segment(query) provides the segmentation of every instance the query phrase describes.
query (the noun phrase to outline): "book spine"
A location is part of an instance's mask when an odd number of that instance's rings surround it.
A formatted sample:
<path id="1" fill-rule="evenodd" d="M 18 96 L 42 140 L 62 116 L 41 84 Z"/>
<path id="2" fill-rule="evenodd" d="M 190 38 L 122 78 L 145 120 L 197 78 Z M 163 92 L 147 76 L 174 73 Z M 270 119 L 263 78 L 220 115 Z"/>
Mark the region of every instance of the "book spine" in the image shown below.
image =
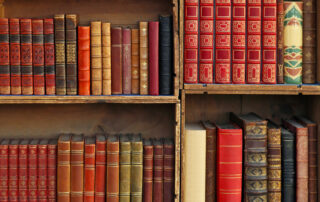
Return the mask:
<path id="1" fill-rule="evenodd" d="M 101 21 L 93 21 L 95 22 L 91 22 L 91 81 L 92 95 L 101 95 L 102 93 L 102 46 L 101 41 L 102 43 L 101 36 Z"/>
<path id="2" fill-rule="evenodd" d="M 119 179 L 120 184 L 119 189 L 119 201 L 122 202 L 130 202 L 130 196 L 131 190 L 130 192 L 131 177 L 131 173 L 132 175 L 134 174 L 130 172 L 131 168 L 131 143 L 129 142 L 120 142 L 120 147 L 119 166 L 119 170 L 120 174 Z"/>
<path id="3" fill-rule="evenodd" d="M 230 83 L 231 81 L 231 24 L 231 0 L 217 0 L 215 3 L 216 14 L 215 35 L 215 51 L 216 49 L 215 58 L 215 83 Z"/>
<path id="4" fill-rule="evenodd" d="M 47 175 L 48 187 L 48 201 L 51 202 L 55 202 L 56 200 L 56 182 L 57 178 L 56 174 L 57 170 L 56 165 L 57 161 L 57 145 L 48 145 L 48 168 L 47 172 L 48 176 Z"/>
<path id="5" fill-rule="evenodd" d="M 20 26 L 19 19 L 17 18 L 11 18 L 9 21 L 9 26 L 10 32 L 9 30 L 10 36 L 10 62 L 11 82 L 10 80 L 11 86 L 11 94 L 14 95 L 21 95 L 21 66 L 20 39 Z"/>
<path id="6" fill-rule="evenodd" d="M 95 146 L 96 148 L 95 144 L 86 144 L 85 147 L 85 159 L 84 178 L 84 201 L 90 202 L 94 202 L 95 200 L 95 187 L 94 189 L 95 181 Z"/>
<path id="7" fill-rule="evenodd" d="M 198 83 L 198 52 L 199 36 L 198 38 L 199 26 L 198 24 L 199 20 L 199 0 L 185 0 L 184 3 L 184 59 L 184 83 Z"/>
<path id="8" fill-rule="evenodd" d="M 9 200 L 8 195 L 8 169 L 9 171 L 8 166 L 9 165 L 8 158 L 8 145 L 0 145 L 0 177 L 1 181 L 0 186 L 0 193 L 1 193 L 0 197 L 1 201 L 6 202 L 10 201 Z"/>
<path id="9" fill-rule="evenodd" d="M 122 30 L 122 64 L 123 76 L 122 80 L 123 94 L 131 94 L 131 29 L 129 28 L 125 28 L 123 29 Z"/>
<path id="10" fill-rule="evenodd" d="M 2 50 L 0 56 L 0 94 L 3 95 L 9 95 L 10 93 L 10 69 L 9 42 L 9 23 L 7 18 L 3 18 L 1 19 L 0 20 L 0 49 Z"/>
<path id="11" fill-rule="evenodd" d="M 19 166 L 18 164 L 19 172 L 18 176 L 19 182 L 19 189 L 18 193 L 19 201 L 23 202 L 27 202 L 28 200 L 28 145 L 19 145 Z"/>
<path id="12" fill-rule="evenodd" d="M 38 165 L 37 161 L 38 159 L 38 145 L 29 145 L 28 148 L 28 192 L 29 200 L 27 201 L 33 202 L 37 202 L 38 200 Z"/>
<path id="13" fill-rule="evenodd" d="M 154 150 L 153 145 L 144 145 L 143 152 L 144 156 L 143 154 L 143 201 L 146 202 L 152 202 L 153 196 L 153 148 Z"/>
<path id="14" fill-rule="evenodd" d="M 147 95 L 148 93 L 148 80 L 149 82 L 148 74 L 149 76 L 148 69 L 148 45 L 148 22 L 139 22 L 139 27 L 140 33 L 139 37 L 140 45 L 140 94 L 143 95 Z"/>
<path id="15" fill-rule="evenodd" d="M 143 181 L 143 145 L 142 141 L 138 141 L 136 142 L 132 142 L 131 145 L 132 150 L 131 159 L 131 202 L 138 202 L 142 201 Z"/>
<path id="16" fill-rule="evenodd" d="M 206 127 L 206 201 L 208 202 L 215 201 L 216 191 L 216 185 L 215 181 L 216 177 L 216 129 L 210 129 Z M 174 161 L 174 156 L 172 156 L 172 157 Z M 172 182 L 173 180 L 175 178 L 172 178 Z M 173 175 L 172 177 L 174 177 L 174 172 Z M 172 145 L 172 149 L 174 149 L 173 147 Z M 171 154 L 174 155 L 174 153 Z M 174 166 L 174 165 L 175 164 L 171 165 Z"/>
<path id="17" fill-rule="evenodd" d="M 46 95 L 55 95 L 56 91 L 55 78 L 55 55 L 54 34 L 54 20 L 50 18 L 51 19 L 44 19 L 44 38 L 45 64 L 45 81 Z"/>
<path id="18" fill-rule="evenodd" d="M 38 201 L 40 202 L 44 202 L 48 201 L 48 193 L 47 188 L 49 184 L 48 183 L 48 168 L 47 170 L 48 164 L 48 145 L 39 145 L 38 148 Z"/>
<path id="19" fill-rule="evenodd" d="M 316 10 L 317 16 L 317 26 L 316 24 L 317 32 L 317 39 L 320 33 L 320 5 L 318 2 L 316 5 L 312 5 L 318 10 Z M 317 68 L 316 72 L 317 72 L 316 78 L 316 82 L 319 83 L 320 83 L 320 51 L 317 51 Z M 317 50 L 319 50 L 320 46 L 320 40 L 317 40 Z M 320 190 L 318 190 L 319 192 L 320 194 Z M 320 186 L 319 187 L 320 189 Z"/>
<path id="20" fill-rule="evenodd" d="M 58 201 L 69 202 L 70 200 L 70 172 L 70 141 L 59 142 L 58 140 L 58 146 L 57 167 L 57 199 Z"/>
<path id="21" fill-rule="evenodd" d="M 116 202 L 114 201 L 119 201 L 119 142 L 109 142 L 108 140 L 107 145 L 107 175 L 106 188 L 107 186 L 106 197 L 107 201 Z"/>
<path id="22" fill-rule="evenodd" d="M 159 202 L 163 201 L 163 156 L 164 153 L 163 148 L 163 144 L 159 145 L 154 145 L 154 162 L 153 168 L 154 166 L 153 183 L 153 201 L 155 202 Z"/>
<path id="23" fill-rule="evenodd" d="M 139 60 L 140 62 L 139 53 L 139 29 L 132 29 L 131 32 L 132 36 L 131 34 L 131 88 L 132 94 L 140 94 L 140 90 L 139 86 L 140 80 L 140 73 Z"/>
<path id="24" fill-rule="evenodd" d="M 303 4 L 302 2 L 289 2 L 284 2 L 284 61 L 284 79 L 285 83 L 290 84 L 302 84 L 302 53 L 303 35 L 303 31 L 302 27 L 303 23 L 303 18 L 302 14 Z M 291 33 L 295 33 L 294 35 Z"/>
<path id="25" fill-rule="evenodd" d="M 164 174 L 163 195 L 163 201 L 166 202 L 170 202 L 174 201 L 174 184 L 175 174 L 174 169 L 175 163 L 174 152 L 175 154 L 175 149 L 173 144 L 164 144 L 164 171 L 163 176 Z M 213 198 L 211 198 L 212 200 L 210 201 L 213 201 Z"/>
<path id="26" fill-rule="evenodd" d="M 16 144 L 10 144 L 9 147 L 9 180 L 8 185 L 9 183 L 8 191 L 9 191 L 8 195 L 9 197 L 9 201 L 16 202 L 20 201 L 18 199 L 18 145 Z"/>
<path id="27" fill-rule="evenodd" d="M 284 77 L 283 72 L 284 74 L 284 54 L 283 50 L 284 44 L 284 6 L 283 0 L 277 0 L 277 82 L 281 84 L 285 83 L 284 82 Z"/>
<path id="28" fill-rule="evenodd" d="M 246 56 L 246 0 L 242 0 L 238 1 L 237 0 L 233 0 L 232 25 L 232 35 L 233 33 L 232 40 L 232 83 L 235 84 L 244 84 L 245 82 Z"/>
<path id="29" fill-rule="evenodd" d="M 102 23 L 102 94 L 105 95 L 111 95 L 111 33 L 110 29 L 111 25 L 110 23 Z"/>
<path id="30" fill-rule="evenodd" d="M 84 181 L 84 177 L 83 179 L 84 173 L 84 141 L 71 141 L 71 145 L 70 168 L 71 185 L 70 190 L 70 200 L 73 201 L 79 201 L 79 202 L 83 201 Z"/>
<path id="31" fill-rule="evenodd" d="M 122 68 L 122 28 L 120 27 L 113 27 L 115 28 L 111 28 L 111 69 L 111 82 L 112 94 L 116 94 L 117 95 L 122 94 L 123 87 L 122 84 L 122 73 L 123 75 Z"/>
<path id="32" fill-rule="evenodd" d="M 309 202 L 316 202 L 318 198 L 317 194 L 318 184 L 317 162 L 317 139 L 318 141 L 317 132 L 317 126 L 315 125 L 311 125 L 309 126 L 308 127 L 308 160 L 309 162 L 308 167 L 308 171 L 309 177 L 308 182 Z"/>
<path id="33" fill-rule="evenodd" d="M 159 22 L 149 22 L 148 24 L 148 28 L 149 34 L 148 32 L 149 39 L 148 37 L 149 42 L 148 46 L 149 54 L 148 60 L 149 59 L 149 86 L 149 95 L 159 95 Z"/>
<path id="34" fill-rule="evenodd" d="M 105 202 L 105 194 L 106 188 L 105 190 L 106 184 L 106 173 L 105 175 L 106 169 L 106 141 L 97 141 L 96 144 L 96 158 L 95 167 L 96 165 L 95 172 L 95 202 Z"/>
<path id="35" fill-rule="evenodd" d="M 79 95 L 90 95 L 90 27 L 88 26 L 79 26 L 78 29 L 78 83 Z"/>
<path id="36" fill-rule="evenodd" d="M 77 21 L 77 15 L 73 14 L 67 14 L 66 17 L 66 91 L 67 95 L 77 95 L 78 91 L 77 80 L 77 26 L 78 22 Z"/>
<path id="37" fill-rule="evenodd" d="M 56 94 L 59 95 L 66 95 L 66 60 L 65 39 L 65 15 L 63 14 L 59 14 L 54 16 L 54 23 L 55 35 L 54 33 L 55 39 L 55 55 L 56 75 Z"/>

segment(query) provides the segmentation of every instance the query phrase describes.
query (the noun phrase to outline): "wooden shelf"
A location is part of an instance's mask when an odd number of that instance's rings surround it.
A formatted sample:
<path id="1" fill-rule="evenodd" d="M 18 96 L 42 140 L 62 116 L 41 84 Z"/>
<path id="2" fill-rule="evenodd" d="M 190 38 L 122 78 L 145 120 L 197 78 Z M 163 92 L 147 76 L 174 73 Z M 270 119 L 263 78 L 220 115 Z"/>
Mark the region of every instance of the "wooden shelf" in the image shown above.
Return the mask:
<path id="1" fill-rule="evenodd" d="M 320 95 L 320 85 L 311 84 L 307 85 L 309 84 L 304 84 L 302 85 L 301 86 L 301 93 L 304 95 Z"/>

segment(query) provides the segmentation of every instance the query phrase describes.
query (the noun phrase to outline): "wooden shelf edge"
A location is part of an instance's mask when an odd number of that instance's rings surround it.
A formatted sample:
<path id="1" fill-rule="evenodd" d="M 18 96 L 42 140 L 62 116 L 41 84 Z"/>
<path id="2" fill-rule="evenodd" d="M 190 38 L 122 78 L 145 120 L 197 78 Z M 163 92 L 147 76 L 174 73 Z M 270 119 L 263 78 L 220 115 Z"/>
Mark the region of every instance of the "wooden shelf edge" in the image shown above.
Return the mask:
<path id="1" fill-rule="evenodd" d="M 301 85 L 301 93 L 304 95 L 320 95 L 320 85 Z"/>

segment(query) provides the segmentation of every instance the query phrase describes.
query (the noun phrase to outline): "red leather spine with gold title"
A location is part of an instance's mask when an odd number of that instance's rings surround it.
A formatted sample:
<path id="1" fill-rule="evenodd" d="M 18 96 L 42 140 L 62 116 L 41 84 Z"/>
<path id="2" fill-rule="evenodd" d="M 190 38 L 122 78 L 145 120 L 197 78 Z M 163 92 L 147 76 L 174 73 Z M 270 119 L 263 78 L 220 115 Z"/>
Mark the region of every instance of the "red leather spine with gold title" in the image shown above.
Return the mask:
<path id="1" fill-rule="evenodd" d="M 10 38 L 10 68 L 11 74 L 10 72 L 11 78 L 11 94 L 14 95 L 20 95 L 21 93 L 21 76 L 20 55 L 20 26 L 19 19 L 15 18 L 13 18 L 9 20 Z"/>
<path id="2" fill-rule="evenodd" d="M 163 142 L 162 140 L 155 140 L 154 143 L 154 157 L 153 168 L 154 166 L 153 175 L 153 202 L 162 202 L 163 200 L 163 159 L 164 155 Z"/>
<path id="3" fill-rule="evenodd" d="M 262 34 L 262 49 L 263 47 L 262 56 L 262 82 L 266 84 L 276 84 L 277 80 L 276 75 L 277 77 L 277 20 L 277 0 L 263 0 L 263 15 L 262 19 L 263 23 Z"/>
<path id="4" fill-rule="evenodd" d="M 55 139 L 53 139 L 49 141 L 48 148 L 48 155 L 47 160 L 48 158 L 47 174 L 48 192 L 47 190 L 48 196 L 48 202 L 55 202 L 56 200 L 56 190 L 57 170 L 56 166 L 57 162 L 57 140 Z"/>
<path id="5" fill-rule="evenodd" d="M 104 202 L 105 200 L 105 193 L 106 177 L 105 173 L 106 169 L 106 137 L 103 135 L 97 135 L 96 138 L 96 158 L 95 167 L 96 165 L 95 172 L 95 178 L 96 176 L 95 185 L 95 202 Z"/>
<path id="6" fill-rule="evenodd" d="M 199 39 L 198 35 L 199 29 L 198 25 L 199 11 L 199 0 L 185 0 L 184 3 L 184 83 L 198 83 L 198 43 Z"/>
<path id="7" fill-rule="evenodd" d="M 246 0 L 233 0 L 232 25 L 232 35 L 233 33 L 232 40 L 232 83 L 237 84 L 244 84 L 245 82 L 245 77 L 246 55 Z"/>
<path id="8" fill-rule="evenodd" d="M 48 140 L 41 140 L 38 147 L 38 201 L 41 202 L 46 202 L 47 200 L 47 183 L 48 185 L 47 178 L 47 167 L 48 161 L 47 157 L 48 151 Z"/>
<path id="9" fill-rule="evenodd" d="M 122 88 L 123 94 L 131 94 L 131 29 L 129 28 L 123 28 L 122 31 L 122 76 L 123 74 L 122 83 Z"/>
<path id="10" fill-rule="evenodd" d="M 28 190 L 29 202 L 37 202 L 38 200 L 38 168 L 37 164 L 38 166 L 37 160 L 38 162 L 38 141 L 36 140 L 32 140 L 28 146 Z"/>
<path id="11" fill-rule="evenodd" d="M 12 140 L 9 145 L 9 191 L 8 196 L 9 194 L 9 201 L 15 202 L 13 201 L 18 201 L 18 147 L 19 141 L 17 140 Z"/>
<path id="12" fill-rule="evenodd" d="M 9 140 L 5 140 L 2 140 L 0 146 L 0 181 L 1 179 L 0 188 L 0 200 L 4 202 L 7 202 L 8 200 L 8 160 L 8 154 Z"/>
<path id="13" fill-rule="evenodd" d="M 43 20 L 41 19 L 33 19 L 32 22 L 32 55 L 33 73 L 33 77 L 34 95 L 43 95 L 45 94 L 44 63 L 44 43 Z"/>
<path id="14" fill-rule="evenodd" d="M 19 189 L 18 193 L 19 201 L 22 202 L 27 202 L 28 200 L 28 145 L 29 141 L 27 140 L 22 140 L 19 145 L 19 162 L 18 169 L 19 167 L 18 173 L 19 179 L 18 177 L 19 183 Z"/>
<path id="15" fill-rule="evenodd" d="M 152 202 L 153 196 L 153 146 L 151 141 L 149 140 L 144 140 L 143 153 L 143 201 L 146 202 Z"/>
<path id="16" fill-rule="evenodd" d="M 71 202 L 82 202 L 83 200 L 84 180 L 83 175 L 84 177 L 84 139 L 82 135 L 74 135 L 72 136 L 71 145 L 71 159 L 70 163 L 71 169 L 70 173 L 71 177 L 71 181 L 70 192 L 71 190 L 70 196 Z"/>
<path id="17" fill-rule="evenodd" d="M 90 95 L 90 26 L 78 26 L 78 81 L 79 95 Z"/>
<path id="18" fill-rule="evenodd" d="M 45 61 L 45 81 L 46 95 L 55 95 L 56 91 L 55 86 L 55 58 L 54 37 L 54 21 L 51 17 L 50 19 L 44 19 L 44 41 Z"/>
<path id="19" fill-rule="evenodd" d="M 95 193 L 95 148 L 96 150 L 95 139 L 92 137 L 87 137 L 85 140 L 85 155 L 84 164 L 85 162 L 84 169 L 84 201 L 87 202 L 94 202 L 95 200 L 94 191 Z"/>
<path id="20" fill-rule="evenodd" d="M 164 143 L 164 170 L 163 174 L 164 176 L 164 180 L 163 189 L 164 187 L 163 194 L 163 201 L 166 202 L 170 202 L 174 201 L 174 184 L 175 174 L 174 169 L 175 163 L 174 152 L 175 154 L 174 141 L 171 139 L 166 139 Z"/>
<path id="21" fill-rule="evenodd" d="M 2 95 L 6 95 L 10 94 L 10 68 L 9 59 L 10 61 L 9 52 L 9 23 L 7 18 L 1 18 L 0 21 L 0 94 Z"/>
<path id="22" fill-rule="evenodd" d="M 119 200 L 119 151 L 120 153 L 119 138 L 116 136 L 109 136 L 107 142 L 107 173 L 106 192 L 107 196 L 106 197 L 108 202 L 118 202 Z"/>
<path id="23" fill-rule="evenodd" d="M 213 83 L 213 58 L 214 54 L 213 51 L 214 41 L 213 37 L 214 27 L 214 4 L 213 0 L 200 0 L 200 38 L 199 43 L 200 41 L 199 58 L 199 82 L 202 83 Z"/>
<path id="24" fill-rule="evenodd" d="M 231 0 L 216 0 L 215 4 L 216 14 L 216 24 L 215 31 L 216 35 L 215 40 L 216 49 L 215 58 L 215 83 L 230 83 L 231 81 L 231 24 Z"/>

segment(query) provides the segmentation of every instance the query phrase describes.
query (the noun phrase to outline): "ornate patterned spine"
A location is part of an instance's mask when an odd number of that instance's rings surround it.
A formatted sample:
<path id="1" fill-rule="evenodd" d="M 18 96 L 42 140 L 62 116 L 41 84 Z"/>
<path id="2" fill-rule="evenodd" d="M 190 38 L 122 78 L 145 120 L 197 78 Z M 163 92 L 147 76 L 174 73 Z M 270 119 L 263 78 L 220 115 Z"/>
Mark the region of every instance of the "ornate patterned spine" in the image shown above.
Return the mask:
<path id="1" fill-rule="evenodd" d="M 85 156 L 84 175 L 84 201 L 87 202 L 94 202 L 94 190 L 95 178 L 95 149 L 96 147 L 95 142 L 95 138 L 91 137 L 86 137 L 85 140 Z"/>
<path id="2" fill-rule="evenodd" d="M 19 141 L 17 140 L 11 140 L 9 146 L 9 187 L 9 194 L 8 192 L 9 197 L 9 201 L 13 202 L 17 202 L 19 201 L 18 198 L 18 147 Z"/>
<path id="3" fill-rule="evenodd" d="M 174 193 L 175 189 L 174 187 L 175 171 L 174 173 L 175 161 L 174 154 L 175 152 L 174 143 L 173 139 L 165 139 L 164 144 L 164 188 L 163 201 L 166 202 L 170 202 L 174 201 Z M 213 197 L 211 201 L 215 201 Z"/>
<path id="4" fill-rule="evenodd" d="M 70 195 L 71 202 L 82 202 L 84 198 L 83 194 L 84 188 L 84 139 L 82 135 L 73 135 L 71 141 L 71 146 L 70 167 L 71 170 L 70 173 L 71 178 Z"/>
<path id="5" fill-rule="evenodd" d="M 9 140 L 5 139 L 1 141 L 0 148 L 0 177 L 1 181 L 0 186 L 0 200 L 4 202 L 8 202 L 8 166 L 9 164 L 8 159 L 8 154 Z"/>
<path id="6" fill-rule="evenodd" d="M 91 22 L 91 81 L 92 95 L 101 95 L 102 93 L 102 57 L 101 36 L 101 21 L 93 21 L 95 22 Z"/>
<path id="7" fill-rule="evenodd" d="M 128 137 L 129 136 L 120 136 L 120 148 L 119 165 L 119 169 L 120 175 L 119 179 L 120 183 L 119 190 L 119 201 L 122 202 L 130 202 L 130 192 L 131 168 L 131 143 Z"/>
<path id="8" fill-rule="evenodd" d="M 46 139 L 39 141 L 38 152 L 38 201 L 41 202 L 47 202 L 48 200 L 48 193 L 47 189 L 48 185 L 48 175 L 47 171 L 48 161 L 47 154 L 48 156 L 48 140 L 44 140 Z"/>
<path id="9" fill-rule="evenodd" d="M 20 95 L 21 93 L 21 68 L 20 64 L 21 60 L 20 49 L 20 26 L 19 19 L 15 18 L 11 18 L 9 21 L 10 37 L 10 61 L 11 81 L 11 94 L 14 95 Z"/>
<path id="10" fill-rule="evenodd" d="M 109 136 L 107 142 L 107 170 L 106 175 L 107 173 L 106 193 L 106 198 L 108 202 L 118 202 L 119 200 L 119 140 L 117 136 Z"/>
<path id="11" fill-rule="evenodd" d="M 284 77 L 283 72 L 284 74 L 284 49 L 283 51 L 284 43 L 284 5 L 283 0 L 277 0 L 277 82 L 283 84 L 284 82 Z"/>
<path id="12" fill-rule="evenodd" d="M 27 140 L 22 140 L 19 145 L 19 160 L 18 164 L 19 171 L 18 169 L 19 183 L 19 189 L 18 193 L 19 201 L 23 202 L 27 202 L 28 200 L 28 145 L 29 141 Z"/>
<path id="13" fill-rule="evenodd" d="M 139 60 L 140 62 L 139 55 L 139 29 L 132 29 L 131 32 L 132 36 L 131 37 L 131 79 L 132 94 L 140 94 L 140 67 Z"/>
<path id="14" fill-rule="evenodd" d="M 28 146 L 28 190 L 29 202 L 37 202 L 38 200 L 38 166 L 37 162 L 38 158 L 38 145 L 39 141 L 37 140 L 32 140 Z"/>
<path id="15" fill-rule="evenodd" d="M 141 135 L 134 135 L 132 139 L 131 146 L 131 151 L 132 149 L 131 156 L 131 202 L 140 202 L 142 201 L 143 181 L 143 143 L 141 137 Z"/>
<path id="16" fill-rule="evenodd" d="M 148 22 L 139 22 L 139 26 L 140 34 L 139 36 L 140 40 L 140 94 L 143 95 L 147 95 L 148 93 L 148 80 L 149 82 L 148 76 L 149 72 L 148 74 Z"/>
<path id="17" fill-rule="evenodd" d="M 90 95 L 90 26 L 78 26 L 78 83 L 79 95 Z"/>
<path id="18" fill-rule="evenodd" d="M 131 29 L 129 28 L 123 28 L 122 31 L 122 67 L 123 73 L 122 84 L 123 90 L 122 88 L 123 94 L 131 94 Z"/>
<path id="19" fill-rule="evenodd" d="M 111 24 L 109 23 L 102 23 L 102 94 L 105 95 L 111 95 L 111 30 Z"/>
<path id="20" fill-rule="evenodd" d="M 153 165 L 154 169 L 153 178 L 153 202 L 159 202 L 163 201 L 163 153 L 163 141 L 161 140 L 155 140 L 154 143 L 154 160 Z"/>
<path id="21" fill-rule="evenodd" d="M 6 95 L 10 94 L 10 66 L 9 45 L 9 23 L 7 18 L 3 18 L 1 19 L 0 20 L 0 67 L 0 94 L 2 95 Z"/>
<path id="22" fill-rule="evenodd" d="M 144 140 L 143 145 L 144 143 L 143 150 L 143 194 L 143 201 L 146 202 L 152 202 L 153 196 L 153 186 L 152 188 L 153 182 L 153 147 L 152 142 L 148 139 L 146 140 Z"/>
<path id="23" fill-rule="evenodd" d="M 45 78 L 46 94 L 49 95 L 55 95 L 56 91 L 55 80 L 55 59 L 54 30 L 54 20 L 50 18 L 51 19 L 44 19 L 44 39 L 45 59 Z"/>
<path id="24" fill-rule="evenodd" d="M 105 196 L 106 176 L 106 139 L 105 135 L 101 134 L 96 136 L 96 158 L 95 167 L 96 165 L 95 172 L 95 202 L 105 202 Z"/>
<path id="25" fill-rule="evenodd" d="M 49 141 L 48 148 L 48 172 L 48 179 L 47 177 L 48 183 L 48 202 L 54 202 L 57 200 L 56 197 L 57 192 L 56 191 L 57 169 L 56 167 L 57 165 L 57 140 L 55 139 L 53 139 Z"/>

